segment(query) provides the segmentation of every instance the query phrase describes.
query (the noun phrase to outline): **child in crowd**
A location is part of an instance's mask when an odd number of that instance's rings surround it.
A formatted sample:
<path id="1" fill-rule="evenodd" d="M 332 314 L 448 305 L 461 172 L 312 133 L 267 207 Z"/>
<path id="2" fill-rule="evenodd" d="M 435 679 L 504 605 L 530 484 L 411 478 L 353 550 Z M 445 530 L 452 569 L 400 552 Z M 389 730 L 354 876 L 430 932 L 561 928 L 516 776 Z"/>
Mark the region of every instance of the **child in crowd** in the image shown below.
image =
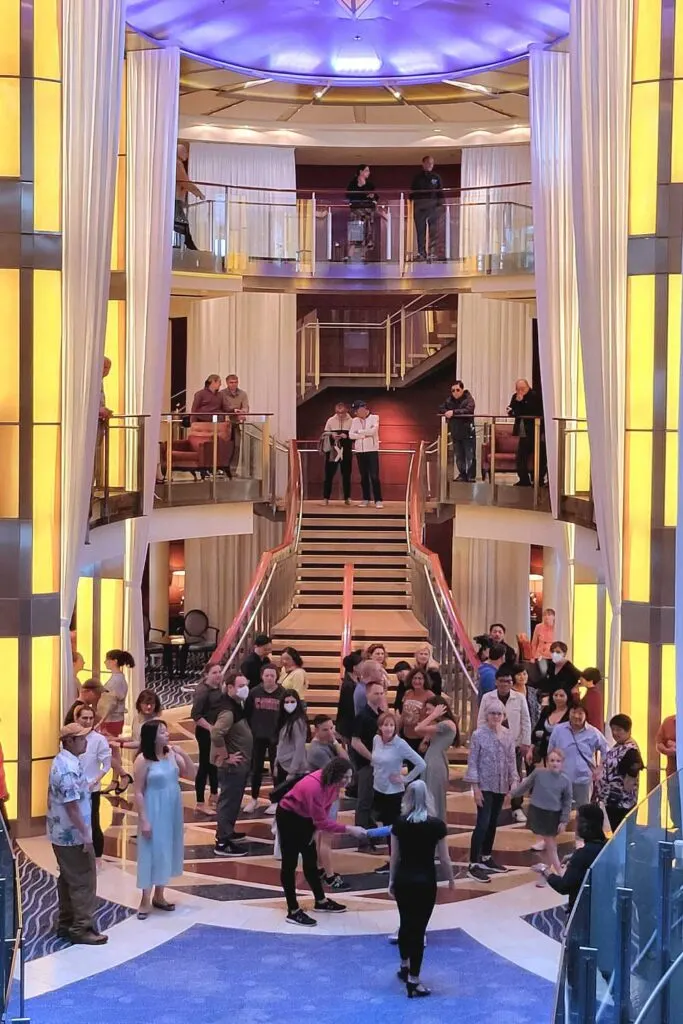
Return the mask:
<path id="1" fill-rule="evenodd" d="M 539 766 L 522 782 L 511 791 L 512 798 L 519 797 L 528 792 L 531 794 L 527 818 L 528 826 L 534 835 L 542 839 L 544 846 L 544 860 L 549 869 L 560 875 L 561 869 L 557 848 L 557 836 L 566 826 L 570 815 L 572 799 L 572 786 L 564 772 L 564 753 L 557 749 L 550 752 L 547 758 L 547 767 Z M 542 887 L 547 883 L 540 877 L 537 886 Z"/>

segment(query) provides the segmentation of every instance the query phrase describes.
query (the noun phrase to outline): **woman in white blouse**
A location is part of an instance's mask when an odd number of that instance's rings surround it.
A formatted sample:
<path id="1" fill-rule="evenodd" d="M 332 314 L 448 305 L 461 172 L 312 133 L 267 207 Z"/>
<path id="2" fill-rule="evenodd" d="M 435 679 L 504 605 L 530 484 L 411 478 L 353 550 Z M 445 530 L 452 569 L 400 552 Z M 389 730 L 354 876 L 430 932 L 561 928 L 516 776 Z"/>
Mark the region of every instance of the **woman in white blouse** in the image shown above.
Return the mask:
<path id="1" fill-rule="evenodd" d="M 353 407 L 355 415 L 352 421 L 349 435 L 354 445 L 354 450 L 357 456 L 361 480 L 362 500 L 359 504 L 364 507 L 369 506 L 372 494 L 376 508 L 383 508 L 381 486 L 379 475 L 379 417 L 375 414 L 371 414 L 366 402 L 362 401 L 356 401 Z"/>

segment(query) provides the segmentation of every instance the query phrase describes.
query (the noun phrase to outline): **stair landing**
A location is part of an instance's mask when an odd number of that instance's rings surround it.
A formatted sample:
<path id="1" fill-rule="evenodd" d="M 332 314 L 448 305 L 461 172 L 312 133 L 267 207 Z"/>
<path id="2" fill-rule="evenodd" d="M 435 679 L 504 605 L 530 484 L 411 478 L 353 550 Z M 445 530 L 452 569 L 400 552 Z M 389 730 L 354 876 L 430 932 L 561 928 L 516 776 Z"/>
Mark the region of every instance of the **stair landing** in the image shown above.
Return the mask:
<path id="1" fill-rule="evenodd" d="M 427 637 L 428 631 L 410 610 L 402 609 L 381 609 L 373 610 L 353 609 L 353 638 L 364 638 L 370 641 L 404 636 L 417 637 Z M 341 608 L 321 609 L 303 608 L 291 610 L 277 625 L 272 632 L 274 636 L 300 637 L 315 636 L 328 636 L 341 637 L 342 613 Z"/>

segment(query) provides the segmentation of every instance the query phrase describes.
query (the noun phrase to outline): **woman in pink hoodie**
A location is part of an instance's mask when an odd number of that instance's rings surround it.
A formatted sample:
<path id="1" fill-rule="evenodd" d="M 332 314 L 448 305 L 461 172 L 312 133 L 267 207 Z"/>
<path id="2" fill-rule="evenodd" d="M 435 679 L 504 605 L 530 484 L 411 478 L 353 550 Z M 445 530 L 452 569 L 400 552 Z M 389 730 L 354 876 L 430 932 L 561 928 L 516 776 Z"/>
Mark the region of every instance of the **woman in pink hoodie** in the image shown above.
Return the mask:
<path id="1" fill-rule="evenodd" d="M 283 796 L 278 805 L 276 817 L 281 853 L 281 882 L 287 903 L 287 923 L 310 927 L 316 926 L 317 922 L 299 907 L 296 892 L 296 870 L 300 854 L 304 875 L 314 895 L 314 912 L 345 913 L 346 907 L 326 897 L 318 870 L 315 840 L 315 832 L 348 833 L 357 838 L 365 838 L 365 829 L 351 825 L 345 825 L 329 817 L 329 813 L 342 788 L 349 785 L 352 777 L 352 767 L 346 758 L 336 757 L 328 762 L 323 769 L 304 776 Z"/>

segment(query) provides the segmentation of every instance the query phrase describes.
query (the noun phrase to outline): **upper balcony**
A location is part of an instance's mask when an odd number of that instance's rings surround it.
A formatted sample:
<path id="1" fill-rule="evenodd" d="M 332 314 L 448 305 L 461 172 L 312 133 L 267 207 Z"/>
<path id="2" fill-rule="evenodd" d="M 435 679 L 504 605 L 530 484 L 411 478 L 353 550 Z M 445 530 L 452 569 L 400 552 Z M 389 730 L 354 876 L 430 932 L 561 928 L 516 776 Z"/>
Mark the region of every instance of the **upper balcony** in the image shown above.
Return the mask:
<path id="1" fill-rule="evenodd" d="M 425 216 L 404 192 L 385 193 L 374 208 L 352 208 L 339 191 L 269 190 L 198 183 L 206 197 L 187 206 L 189 234 L 174 232 L 173 269 L 177 271 L 240 275 L 250 289 L 272 288 L 277 280 L 281 289 L 330 291 L 345 281 L 369 290 L 436 290 L 448 279 L 452 290 L 456 281 L 465 291 L 484 279 L 497 278 L 499 288 L 533 294 L 534 249 L 530 184 L 522 183 L 483 188 L 445 190 L 444 202 Z M 418 228 L 421 232 L 426 219 L 427 247 L 418 245 Z"/>

